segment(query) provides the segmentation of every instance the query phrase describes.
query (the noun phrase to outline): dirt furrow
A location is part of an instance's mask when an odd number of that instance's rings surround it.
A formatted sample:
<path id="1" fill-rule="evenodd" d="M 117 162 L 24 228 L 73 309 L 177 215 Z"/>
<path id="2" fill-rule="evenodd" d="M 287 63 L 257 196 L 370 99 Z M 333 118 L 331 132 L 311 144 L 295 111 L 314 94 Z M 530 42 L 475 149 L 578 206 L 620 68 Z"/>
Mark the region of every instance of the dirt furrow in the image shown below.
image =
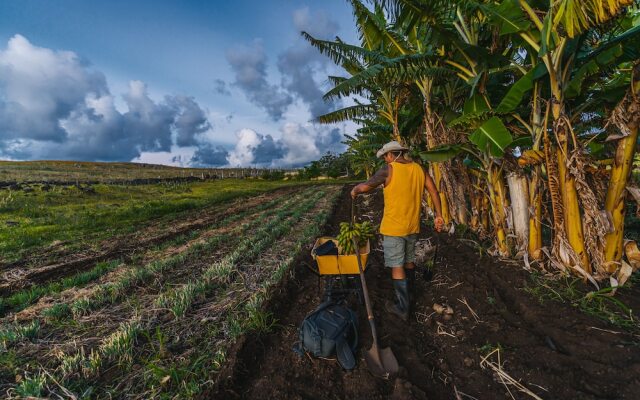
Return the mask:
<path id="1" fill-rule="evenodd" d="M 368 372 L 361 353 L 372 345 L 364 308 L 352 297 L 349 302 L 360 317 L 360 343 L 359 364 L 355 370 L 346 372 L 334 361 L 300 358 L 290 350 L 297 337 L 297 329 L 304 316 L 321 302 L 323 280 L 314 276 L 303 263 L 314 264 L 307 254 L 299 262 L 293 278 L 287 281 L 280 296 L 273 300 L 270 308 L 283 325 L 278 332 L 247 339 L 239 349 L 237 367 L 211 396 L 222 398 L 267 399 L 276 397 L 326 399 L 346 398 L 363 399 L 447 399 L 456 398 L 501 399 L 519 399 L 532 398 L 512 386 L 507 387 L 483 361 L 483 357 L 494 352 L 486 361 L 498 362 L 498 351 L 502 370 L 543 399 L 571 398 L 590 399 L 635 399 L 640 391 L 640 343 L 635 335 L 607 324 L 569 304 L 549 301 L 542 304 L 524 289 L 531 283 L 529 275 L 520 265 L 480 255 L 469 246 L 446 234 L 436 235 L 424 228 L 421 238 L 433 237 L 438 245 L 434 279 L 426 282 L 420 272 L 416 288 L 414 311 L 410 323 L 405 323 L 384 312 L 384 302 L 393 298 L 392 286 L 379 249 L 372 251 L 367 277 L 381 344 L 392 348 L 401 366 L 399 376 L 390 381 L 373 378 Z M 349 219 L 350 201 L 346 194 L 325 234 L 337 234 L 339 222 Z M 373 212 L 375 222 L 379 222 L 382 208 L 380 193 L 376 193 L 368 207 L 359 206 L 359 214 Z M 446 303 L 454 308 L 453 318 L 447 319 L 433 311 L 433 303 Z"/>

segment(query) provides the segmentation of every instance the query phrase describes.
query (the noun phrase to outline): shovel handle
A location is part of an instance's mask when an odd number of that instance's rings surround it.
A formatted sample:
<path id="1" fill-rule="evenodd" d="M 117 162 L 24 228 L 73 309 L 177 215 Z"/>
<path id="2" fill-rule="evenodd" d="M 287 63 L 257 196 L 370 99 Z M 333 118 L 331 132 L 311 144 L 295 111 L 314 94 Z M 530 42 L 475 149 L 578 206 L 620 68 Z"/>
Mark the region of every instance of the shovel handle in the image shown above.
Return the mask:
<path id="1" fill-rule="evenodd" d="M 352 199 L 351 206 L 351 225 L 352 227 L 355 223 L 355 199 Z"/>
<path id="2" fill-rule="evenodd" d="M 373 342 L 373 346 L 377 349 L 378 347 L 377 334 L 371 305 L 369 297 L 368 290 L 361 261 L 360 254 L 359 246 L 357 240 L 352 238 L 354 249 L 355 249 L 357 262 L 364 296 L 368 319 L 370 326 L 372 334 Z"/>

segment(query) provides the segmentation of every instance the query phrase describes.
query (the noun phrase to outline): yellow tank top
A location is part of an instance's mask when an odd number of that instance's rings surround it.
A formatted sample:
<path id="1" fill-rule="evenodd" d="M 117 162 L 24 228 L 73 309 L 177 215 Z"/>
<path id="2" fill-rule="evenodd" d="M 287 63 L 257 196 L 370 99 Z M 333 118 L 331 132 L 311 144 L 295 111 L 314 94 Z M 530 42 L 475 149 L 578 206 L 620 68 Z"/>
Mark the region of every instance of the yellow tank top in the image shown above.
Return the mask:
<path id="1" fill-rule="evenodd" d="M 418 163 L 403 163 L 391 162 L 392 173 L 390 183 L 383 188 L 384 200 L 384 212 L 382 222 L 380 228 L 380 233 L 389 236 L 403 236 L 420 232 L 420 220 L 421 202 L 425 181 L 425 176 L 423 168 Z"/>

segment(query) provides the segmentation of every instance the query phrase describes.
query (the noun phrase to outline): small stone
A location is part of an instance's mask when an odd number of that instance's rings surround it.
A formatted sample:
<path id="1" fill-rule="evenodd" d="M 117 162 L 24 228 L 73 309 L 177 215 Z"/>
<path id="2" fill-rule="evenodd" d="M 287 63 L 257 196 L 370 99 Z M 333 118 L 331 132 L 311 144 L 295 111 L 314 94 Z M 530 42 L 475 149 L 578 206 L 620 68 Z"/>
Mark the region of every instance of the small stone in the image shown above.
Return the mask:
<path id="1" fill-rule="evenodd" d="M 456 336 L 461 337 L 463 337 L 465 333 L 465 331 L 463 330 L 459 330 L 456 332 Z"/>
<path id="2" fill-rule="evenodd" d="M 470 357 L 465 357 L 463 361 L 464 365 L 468 368 L 472 366 L 474 362 Z"/>
<path id="3" fill-rule="evenodd" d="M 450 321 L 452 319 L 452 315 L 450 314 L 445 314 L 443 317 L 444 321 Z"/>

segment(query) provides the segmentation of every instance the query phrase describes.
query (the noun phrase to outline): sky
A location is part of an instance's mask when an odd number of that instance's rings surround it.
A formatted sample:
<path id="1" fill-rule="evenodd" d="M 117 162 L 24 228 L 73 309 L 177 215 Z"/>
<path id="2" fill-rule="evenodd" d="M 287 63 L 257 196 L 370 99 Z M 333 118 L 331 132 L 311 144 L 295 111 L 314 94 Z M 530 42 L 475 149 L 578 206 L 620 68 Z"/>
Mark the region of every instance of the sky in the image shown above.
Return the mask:
<path id="1" fill-rule="evenodd" d="M 131 161 L 183 166 L 226 167 L 246 166 L 269 167 L 299 167 L 319 158 L 328 151 L 344 151 L 343 134 L 354 132 L 351 124 L 322 125 L 312 122 L 314 117 L 341 107 L 341 100 L 325 103 L 321 95 L 329 89 L 327 75 L 345 75 L 331 61 L 302 39 L 300 32 L 305 30 L 317 38 L 333 40 L 337 35 L 346 42 L 355 43 L 357 37 L 349 4 L 346 0 L 303 1 L 283 0 L 255 1 L 135 0 L 1 0 L 0 5 L 0 159 L 11 160 L 45 159 L 95 161 Z"/>

